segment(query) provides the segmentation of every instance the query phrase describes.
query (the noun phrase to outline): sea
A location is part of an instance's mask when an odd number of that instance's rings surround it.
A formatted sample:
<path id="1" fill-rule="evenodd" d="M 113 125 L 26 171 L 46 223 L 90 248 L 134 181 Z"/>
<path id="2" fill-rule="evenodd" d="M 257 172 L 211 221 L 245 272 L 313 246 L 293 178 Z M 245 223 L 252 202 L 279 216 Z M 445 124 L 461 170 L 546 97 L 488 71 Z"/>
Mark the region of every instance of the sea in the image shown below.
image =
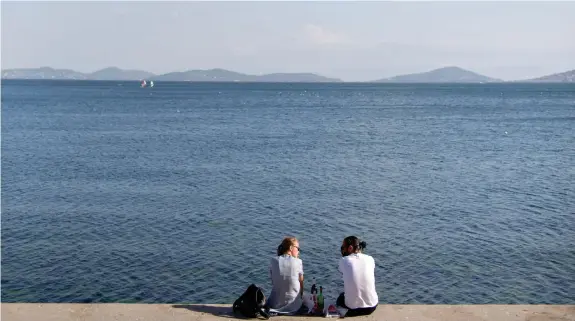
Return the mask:
<path id="1" fill-rule="evenodd" d="M 575 84 L 424 84 L 182 83 L 157 82 L 153 88 L 140 88 L 140 82 L 3 80 L 1 86 L 2 189 L 1 236 L 1 293 L 3 302 L 232 303 L 252 282 L 270 293 L 269 262 L 285 235 L 299 238 L 307 293 L 314 279 L 329 299 L 344 290 L 338 264 L 342 239 L 352 234 L 367 242 L 365 253 L 375 257 L 375 277 L 380 303 L 394 304 L 575 304 Z"/>

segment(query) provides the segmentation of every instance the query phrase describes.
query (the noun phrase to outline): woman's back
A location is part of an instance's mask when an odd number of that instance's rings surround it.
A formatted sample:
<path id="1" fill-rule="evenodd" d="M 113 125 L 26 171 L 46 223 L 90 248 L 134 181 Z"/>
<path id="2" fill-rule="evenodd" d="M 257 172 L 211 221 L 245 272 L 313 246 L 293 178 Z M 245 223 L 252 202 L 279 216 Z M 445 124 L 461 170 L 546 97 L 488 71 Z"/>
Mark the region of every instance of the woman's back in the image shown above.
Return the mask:
<path id="1" fill-rule="evenodd" d="M 270 261 L 270 274 L 272 282 L 272 290 L 268 300 L 268 306 L 273 309 L 280 309 L 286 311 L 296 311 L 300 308 L 302 303 L 300 295 L 300 275 L 303 275 L 303 265 L 301 259 L 288 255 L 280 255 L 282 256 L 273 257 Z"/>

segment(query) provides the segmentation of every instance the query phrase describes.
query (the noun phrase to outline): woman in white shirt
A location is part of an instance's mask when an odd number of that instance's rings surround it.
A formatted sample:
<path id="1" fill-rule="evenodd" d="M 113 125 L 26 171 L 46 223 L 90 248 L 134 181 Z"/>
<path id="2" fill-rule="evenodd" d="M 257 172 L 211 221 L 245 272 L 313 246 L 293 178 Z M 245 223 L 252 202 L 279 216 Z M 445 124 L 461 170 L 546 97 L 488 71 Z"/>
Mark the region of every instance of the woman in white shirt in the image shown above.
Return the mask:
<path id="1" fill-rule="evenodd" d="M 278 248 L 277 255 L 270 260 L 270 275 L 272 282 L 272 290 L 267 301 L 266 307 L 273 313 L 284 314 L 296 314 L 302 308 L 303 300 L 303 266 L 302 261 L 299 257 L 299 241 L 293 237 L 286 237 L 282 242 Z"/>
<path id="2" fill-rule="evenodd" d="M 378 297 L 375 286 L 375 278 L 374 274 L 375 266 L 374 260 L 371 256 L 361 253 L 366 246 L 366 242 L 362 242 L 355 236 L 348 236 L 343 241 L 341 248 L 342 257 L 339 262 L 339 270 L 342 274 L 344 282 L 344 292 L 340 294 L 336 302 L 337 306 L 342 307 L 347 310 L 345 317 L 368 315 L 372 313 L 376 310 L 378 303 Z"/>

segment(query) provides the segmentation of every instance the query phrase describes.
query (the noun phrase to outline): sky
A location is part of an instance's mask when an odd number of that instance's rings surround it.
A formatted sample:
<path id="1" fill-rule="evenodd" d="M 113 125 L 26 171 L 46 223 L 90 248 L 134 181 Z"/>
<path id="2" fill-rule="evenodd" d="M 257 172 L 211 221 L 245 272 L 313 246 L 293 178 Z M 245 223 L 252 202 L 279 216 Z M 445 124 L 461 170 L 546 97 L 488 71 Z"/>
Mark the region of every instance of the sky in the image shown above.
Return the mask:
<path id="1" fill-rule="evenodd" d="M 1 1 L 1 69 L 47 66 L 89 72 L 111 66 L 127 69 L 139 69 L 157 73 L 198 69 L 222 68 L 252 74 L 276 72 L 312 72 L 349 81 L 373 80 L 402 74 L 426 71 L 447 66 L 457 66 L 492 77 L 508 80 L 523 79 L 575 69 L 575 2 L 478 2 L 464 1 L 442 2 L 355 2 L 211 2 L 81 1 L 47 2 Z"/>

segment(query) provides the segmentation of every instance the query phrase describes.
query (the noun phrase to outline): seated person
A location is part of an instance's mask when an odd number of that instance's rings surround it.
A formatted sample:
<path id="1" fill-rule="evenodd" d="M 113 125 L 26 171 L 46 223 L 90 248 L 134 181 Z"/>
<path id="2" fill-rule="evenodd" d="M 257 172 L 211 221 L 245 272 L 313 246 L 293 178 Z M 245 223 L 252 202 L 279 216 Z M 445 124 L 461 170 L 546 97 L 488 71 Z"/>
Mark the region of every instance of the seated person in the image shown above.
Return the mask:
<path id="1" fill-rule="evenodd" d="M 345 238 L 341 247 L 341 251 L 342 257 L 339 262 L 339 270 L 342 274 L 344 283 L 344 292 L 340 294 L 336 302 L 337 306 L 348 310 L 343 316 L 348 317 L 366 315 L 373 313 L 376 309 L 378 304 L 378 297 L 375 286 L 375 281 L 374 272 L 375 266 L 374 259 L 370 256 L 360 252 L 366 247 L 366 242 L 361 242 L 356 236 L 350 236 Z"/>
<path id="2" fill-rule="evenodd" d="M 272 282 L 272 290 L 267 300 L 266 307 L 271 313 L 286 314 L 297 314 L 303 306 L 303 269 L 302 260 L 298 258 L 299 254 L 299 243 L 297 239 L 293 237 L 286 237 L 279 246 L 277 252 L 277 256 L 272 258 L 270 262 L 270 275 Z"/>

